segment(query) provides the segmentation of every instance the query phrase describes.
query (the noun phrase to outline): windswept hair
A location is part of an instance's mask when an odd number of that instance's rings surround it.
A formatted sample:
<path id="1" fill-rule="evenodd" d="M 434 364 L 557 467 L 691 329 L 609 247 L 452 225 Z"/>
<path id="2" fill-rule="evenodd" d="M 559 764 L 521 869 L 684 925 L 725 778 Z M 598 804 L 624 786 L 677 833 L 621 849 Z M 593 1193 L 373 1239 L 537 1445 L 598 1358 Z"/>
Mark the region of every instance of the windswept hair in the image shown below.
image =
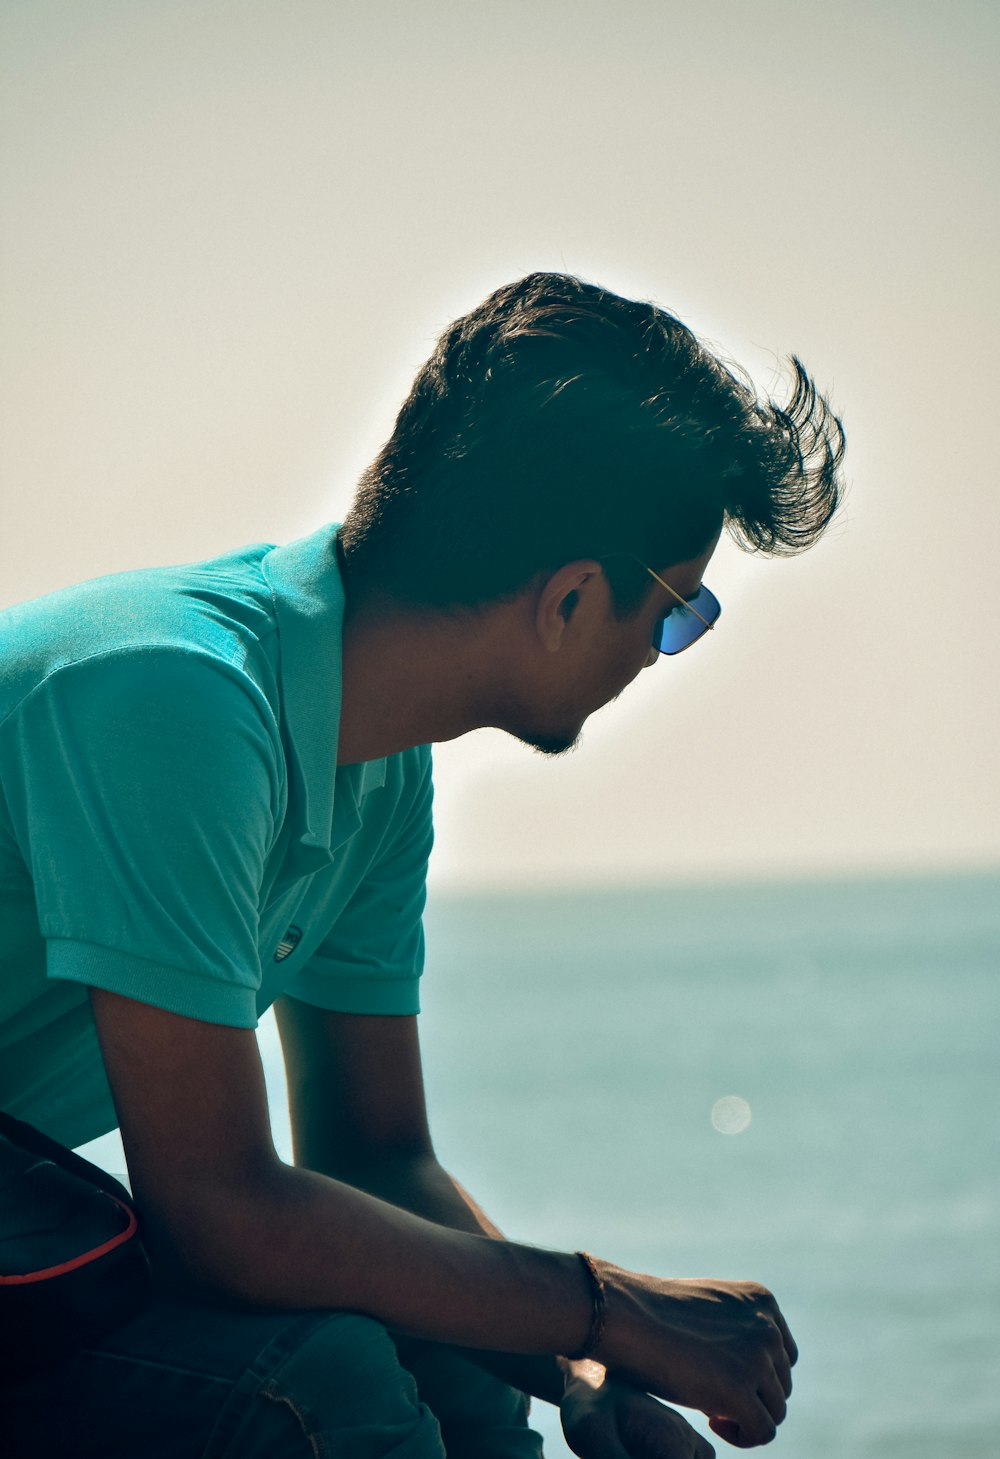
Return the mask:
<path id="1" fill-rule="evenodd" d="M 651 581 L 633 559 L 660 569 L 699 556 L 723 524 L 744 550 L 791 555 L 816 542 L 838 507 L 844 429 L 795 356 L 790 359 L 795 382 L 786 405 L 760 398 L 744 371 L 715 357 L 680 320 L 653 304 L 631 301 L 569 275 L 536 272 L 497 291 L 445 331 L 400 410 L 392 436 L 364 475 L 340 536 L 351 582 L 406 602 L 441 607 L 480 604 L 514 594 L 544 573 L 581 558 L 604 558 L 618 613 L 634 612 Z"/>

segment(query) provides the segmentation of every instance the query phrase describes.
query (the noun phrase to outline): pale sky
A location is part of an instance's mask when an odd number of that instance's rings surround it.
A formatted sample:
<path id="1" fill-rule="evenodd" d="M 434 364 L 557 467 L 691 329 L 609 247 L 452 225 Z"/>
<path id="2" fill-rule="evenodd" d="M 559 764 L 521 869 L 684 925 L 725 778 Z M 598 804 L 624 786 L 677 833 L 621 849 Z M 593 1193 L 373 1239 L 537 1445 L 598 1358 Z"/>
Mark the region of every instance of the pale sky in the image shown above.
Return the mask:
<path id="1" fill-rule="evenodd" d="M 563 269 L 667 307 L 772 387 L 780 357 L 795 350 L 843 415 L 849 439 L 849 507 L 822 545 L 794 562 L 750 558 L 724 545 L 706 576 L 725 608 L 717 633 L 677 661 L 662 661 L 589 725 L 578 751 L 554 764 L 490 730 L 438 750 L 436 883 L 443 886 L 579 883 L 1000 864 L 997 749 L 1000 498 L 994 454 L 998 320 L 997 65 L 1000 11 L 993 3 L 713 3 L 562 0 L 509 3 L 145 0 L 5 0 L 1 7 L 3 286 L 0 604 L 124 567 L 199 559 L 251 541 L 288 541 L 344 514 L 359 472 L 384 439 L 411 378 L 441 328 L 495 287 L 535 268 Z"/>

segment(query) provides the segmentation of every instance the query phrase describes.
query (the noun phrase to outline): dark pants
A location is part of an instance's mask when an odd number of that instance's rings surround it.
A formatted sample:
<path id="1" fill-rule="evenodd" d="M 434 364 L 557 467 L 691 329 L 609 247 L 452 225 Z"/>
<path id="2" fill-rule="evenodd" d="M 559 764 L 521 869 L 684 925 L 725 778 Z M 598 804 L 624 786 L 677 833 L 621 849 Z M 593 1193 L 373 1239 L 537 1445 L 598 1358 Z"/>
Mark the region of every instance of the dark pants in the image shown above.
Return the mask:
<path id="1" fill-rule="evenodd" d="M 382 1325 L 361 1315 L 324 1311 L 308 1313 L 241 1313 L 197 1304 L 157 1293 L 143 1312 L 90 1349 L 79 1352 L 59 1367 L 0 1388 L 0 1452 L 8 1459 L 221 1459 L 440 1459 L 536 1459 L 542 1454 L 540 1437 L 527 1427 L 527 1400 L 465 1359 L 459 1350 L 407 1339 L 396 1344 Z"/>

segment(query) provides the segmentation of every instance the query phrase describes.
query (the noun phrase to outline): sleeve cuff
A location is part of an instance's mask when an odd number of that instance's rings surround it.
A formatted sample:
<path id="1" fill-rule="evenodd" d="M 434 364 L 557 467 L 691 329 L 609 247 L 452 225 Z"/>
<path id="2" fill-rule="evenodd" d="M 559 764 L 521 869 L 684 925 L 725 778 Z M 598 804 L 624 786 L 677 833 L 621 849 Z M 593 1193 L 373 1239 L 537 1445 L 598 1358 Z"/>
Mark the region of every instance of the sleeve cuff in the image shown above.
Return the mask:
<path id="1" fill-rule="evenodd" d="M 418 977 L 384 978 L 341 978 L 313 972 L 305 967 L 285 989 L 290 995 L 308 1004 L 334 1012 L 385 1015 L 414 1015 L 420 1012 L 420 981 Z"/>
<path id="2" fill-rule="evenodd" d="M 128 953 L 94 944 L 59 938 L 47 941 L 47 976 L 97 987 L 184 1016 L 207 1022 L 238 1027 L 255 1028 L 257 1024 L 256 993 L 254 987 L 242 986 L 188 970 L 160 964 Z"/>

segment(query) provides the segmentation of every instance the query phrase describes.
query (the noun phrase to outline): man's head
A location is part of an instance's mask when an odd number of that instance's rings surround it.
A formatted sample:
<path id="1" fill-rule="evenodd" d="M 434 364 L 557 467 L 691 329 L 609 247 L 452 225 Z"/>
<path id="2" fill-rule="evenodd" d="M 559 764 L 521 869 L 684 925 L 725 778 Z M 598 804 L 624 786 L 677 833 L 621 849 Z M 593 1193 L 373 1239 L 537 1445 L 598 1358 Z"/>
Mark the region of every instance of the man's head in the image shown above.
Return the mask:
<path id="1" fill-rule="evenodd" d="M 559 754 L 575 745 L 587 716 L 619 695 L 643 668 L 655 663 L 664 619 L 697 594 L 716 543 L 714 538 L 696 558 L 664 568 L 662 575 L 649 576 L 650 590 L 632 613 L 617 612 L 611 586 L 602 562 L 584 559 L 568 563 L 517 599 L 523 632 L 517 633 L 517 612 L 511 637 L 518 645 L 516 672 L 506 676 L 507 694 L 502 716 L 493 721 L 543 753 Z"/>
<path id="2" fill-rule="evenodd" d="M 792 397 L 785 407 L 759 398 L 745 376 L 716 359 L 679 320 L 652 305 L 631 301 L 569 276 L 537 273 L 499 290 L 448 329 L 416 379 L 389 440 L 365 475 L 340 535 L 352 621 L 383 625 L 379 663 L 394 676 L 397 721 L 412 710 L 416 725 L 399 725 L 394 744 L 417 743 L 412 734 L 445 739 L 481 724 L 497 725 L 545 752 L 558 752 L 574 743 L 587 716 L 619 693 L 654 656 L 653 642 L 678 597 L 692 598 L 723 527 L 748 550 L 790 554 L 815 542 L 837 507 L 844 432 L 796 359 Z"/>
<path id="3" fill-rule="evenodd" d="M 843 436 L 840 424 L 794 358 L 795 385 L 787 406 L 760 399 L 746 378 L 714 357 L 674 316 L 650 304 L 631 301 L 567 275 L 536 273 L 499 290 L 448 329 L 416 379 L 390 439 L 364 477 L 340 536 L 353 590 L 430 608 L 471 608 L 512 596 L 573 560 L 601 560 L 615 614 L 628 617 L 649 597 L 653 584 L 639 562 L 661 569 L 698 558 L 724 525 L 741 546 L 770 553 L 793 553 L 814 543 L 837 507 Z"/>

